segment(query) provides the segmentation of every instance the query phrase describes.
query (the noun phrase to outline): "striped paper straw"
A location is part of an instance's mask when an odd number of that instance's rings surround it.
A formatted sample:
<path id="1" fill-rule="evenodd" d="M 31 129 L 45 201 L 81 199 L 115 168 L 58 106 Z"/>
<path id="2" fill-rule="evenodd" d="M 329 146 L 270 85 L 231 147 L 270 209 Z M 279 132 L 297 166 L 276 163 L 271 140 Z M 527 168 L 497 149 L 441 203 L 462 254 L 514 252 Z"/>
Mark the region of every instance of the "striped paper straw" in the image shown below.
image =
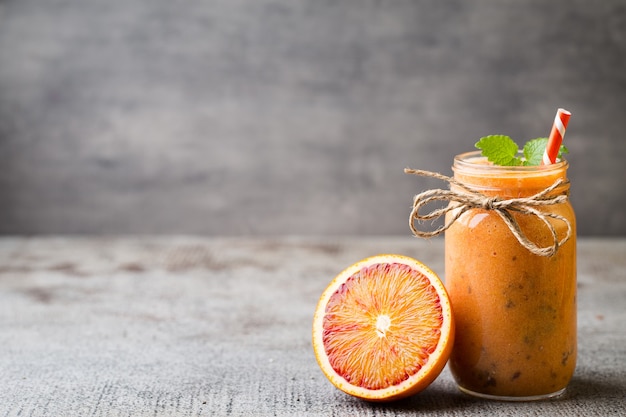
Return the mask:
<path id="1" fill-rule="evenodd" d="M 559 108 L 557 111 L 551 131 L 546 148 L 543 155 L 542 164 L 547 165 L 555 163 L 560 149 L 567 125 L 570 119 L 571 113 L 565 109 Z"/>

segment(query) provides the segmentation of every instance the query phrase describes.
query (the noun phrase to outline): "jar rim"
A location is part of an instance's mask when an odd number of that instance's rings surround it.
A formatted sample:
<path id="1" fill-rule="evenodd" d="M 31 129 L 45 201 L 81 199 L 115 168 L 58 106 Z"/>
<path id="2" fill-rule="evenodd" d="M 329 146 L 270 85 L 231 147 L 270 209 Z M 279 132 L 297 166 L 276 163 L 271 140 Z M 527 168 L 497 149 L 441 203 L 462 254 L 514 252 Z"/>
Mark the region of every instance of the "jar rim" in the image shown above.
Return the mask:
<path id="1" fill-rule="evenodd" d="M 531 173 L 548 173 L 569 168 L 568 167 L 568 162 L 564 159 L 558 159 L 556 163 L 547 165 L 531 166 L 506 166 L 494 165 L 490 163 L 485 163 L 486 158 L 482 156 L 481 151 L 472 151 L 459 154 L 454 157 L 453 170 L 456 168 L 464 170 L 471 170 L 480 171 L 485 173 L 508 172 Z M 523 157 L 523 152 L 519 149 L 518 152 L 517 157 Z"/>

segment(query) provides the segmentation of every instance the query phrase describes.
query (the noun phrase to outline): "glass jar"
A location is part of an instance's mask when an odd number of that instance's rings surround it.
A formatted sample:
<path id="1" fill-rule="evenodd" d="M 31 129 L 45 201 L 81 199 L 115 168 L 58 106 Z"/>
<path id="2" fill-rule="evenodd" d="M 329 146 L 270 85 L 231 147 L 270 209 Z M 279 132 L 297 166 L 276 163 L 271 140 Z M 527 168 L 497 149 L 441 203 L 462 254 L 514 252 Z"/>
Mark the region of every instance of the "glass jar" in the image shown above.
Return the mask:
<path id="1" fill-rule="evenodd" d="M 563 240 L 568 232 L 567 219 L 570 237 L 550 256 L 537 255 L 521 244 L 510 228 L 495 210 L 484 208 L 471 208 L 450 225 L 445 234 L 445 278 L 456 322 L 455 342 L 449 365 L 457 384 L 463 392 L 480 397 L 501 400 L 533 400 L 554 397 L 563 393 L 574 372 L 577 352 L 576 295 L 576 229 L 574 212 L 568 199 L 562 202 L 534 208 L 543 213 L 558 215 L 561 219 L 547 217 L 556 232 L 557 241 Z M 508 167 L 490 165 L 477 151 L 456 156 L 453 167 L 454 180 L 486 196 L 507 199 L 530 197 L 562 179 L 563 183 L 551 192 L 550 196 L 568 194 L 569 188 L 566 173 L 569 164 L 564 160 L 548 166 Z M 555 240 L 549 228 L 537 215 L 509 210 L 522 233 L 532 242 L 541 247 L 551 246 Z M 454 210 L 446 214 L 447 223 L 456 215 Z M 462 192 L 456 184 L 450 189 Z"/>

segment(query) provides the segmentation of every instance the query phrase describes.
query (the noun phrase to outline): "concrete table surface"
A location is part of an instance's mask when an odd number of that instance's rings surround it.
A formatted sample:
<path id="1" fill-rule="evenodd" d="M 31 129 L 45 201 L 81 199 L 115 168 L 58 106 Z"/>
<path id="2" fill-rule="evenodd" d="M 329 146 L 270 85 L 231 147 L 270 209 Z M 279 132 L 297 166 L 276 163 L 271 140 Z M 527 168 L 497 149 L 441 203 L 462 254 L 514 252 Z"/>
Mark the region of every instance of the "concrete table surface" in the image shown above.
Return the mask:
<path id="1" fill-rule="evenodd" d="M 373 254 L 394 252 L 416 257 L 443 276 L 443 240 L 437 239 L 426 241 L 410 237 L 242 238 L 154 237 L 34 238 L 0 237 L 0 416 L 194 416 L 198 415 L 281 416 L 314 415 L 378 416 L 415 415 L 461 416 L 476 415 L 575 415 L 596 416 L 625 415 L 626 407 L 626 239 L 579 239 L 579 354 L 576 374 L 566 394 L 558 400 L 529 403 L 493 402 L 471 398 L 459 393 L 447 369 L 429 388 L 414 397 L 391 404 L 372 404 L 349 397 L 333 387 L 322 374 L 313 356 L 310 333 L 313 312 L 320 293 L 337 273 L 350 264 Z"/>

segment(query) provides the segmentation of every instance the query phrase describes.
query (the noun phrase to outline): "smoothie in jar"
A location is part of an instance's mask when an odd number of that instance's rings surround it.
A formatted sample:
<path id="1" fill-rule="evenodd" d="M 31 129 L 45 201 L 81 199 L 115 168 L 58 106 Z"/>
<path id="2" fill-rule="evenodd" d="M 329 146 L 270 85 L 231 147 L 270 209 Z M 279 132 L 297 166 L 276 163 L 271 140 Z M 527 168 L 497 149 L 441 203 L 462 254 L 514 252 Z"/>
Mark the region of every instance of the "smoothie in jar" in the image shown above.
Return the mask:
<path id="1" fill-rule="evenodd" d="M 449 226 L 445 236 L 445 278 L 456 321 L 455 345 L 449 362 L 452 373 L 461 390 L 470 394 L 488 398 L 519 400 L 547 398 L 559 395 L 564 391 L 574 373 L 577 349 L 576 332 L 576 237 L 575 216 L 570 203 L 567 201 L 534 208 L 542 212 L 560 216 L 569 222 L 569 226 L 561 220 L 549 217 L 559 242 L 569 232 L 569 238 L 550 256 L 535 255 L 515 237 L 511 229 L 494 210 L 474 208 L 465 212 Z M 453 168 L 456 181 L 484 195 L 505 199 L 529 197 L 553 185 L 558 178 L 564 181 L 550 195 L 568 194 L 569 186 L 566 176 L 567 162 L 562 161 L 546 166 L 503 167 L 490 164 L 476 152 L 456 156 Z M 526 237 L 540 247 L 550 246 L 555 240 L 549 228 L 535 215 L 510 210 L 511 214 Z M 446 215 L 448 220 L 455 214 L 452 210 Z"/>

